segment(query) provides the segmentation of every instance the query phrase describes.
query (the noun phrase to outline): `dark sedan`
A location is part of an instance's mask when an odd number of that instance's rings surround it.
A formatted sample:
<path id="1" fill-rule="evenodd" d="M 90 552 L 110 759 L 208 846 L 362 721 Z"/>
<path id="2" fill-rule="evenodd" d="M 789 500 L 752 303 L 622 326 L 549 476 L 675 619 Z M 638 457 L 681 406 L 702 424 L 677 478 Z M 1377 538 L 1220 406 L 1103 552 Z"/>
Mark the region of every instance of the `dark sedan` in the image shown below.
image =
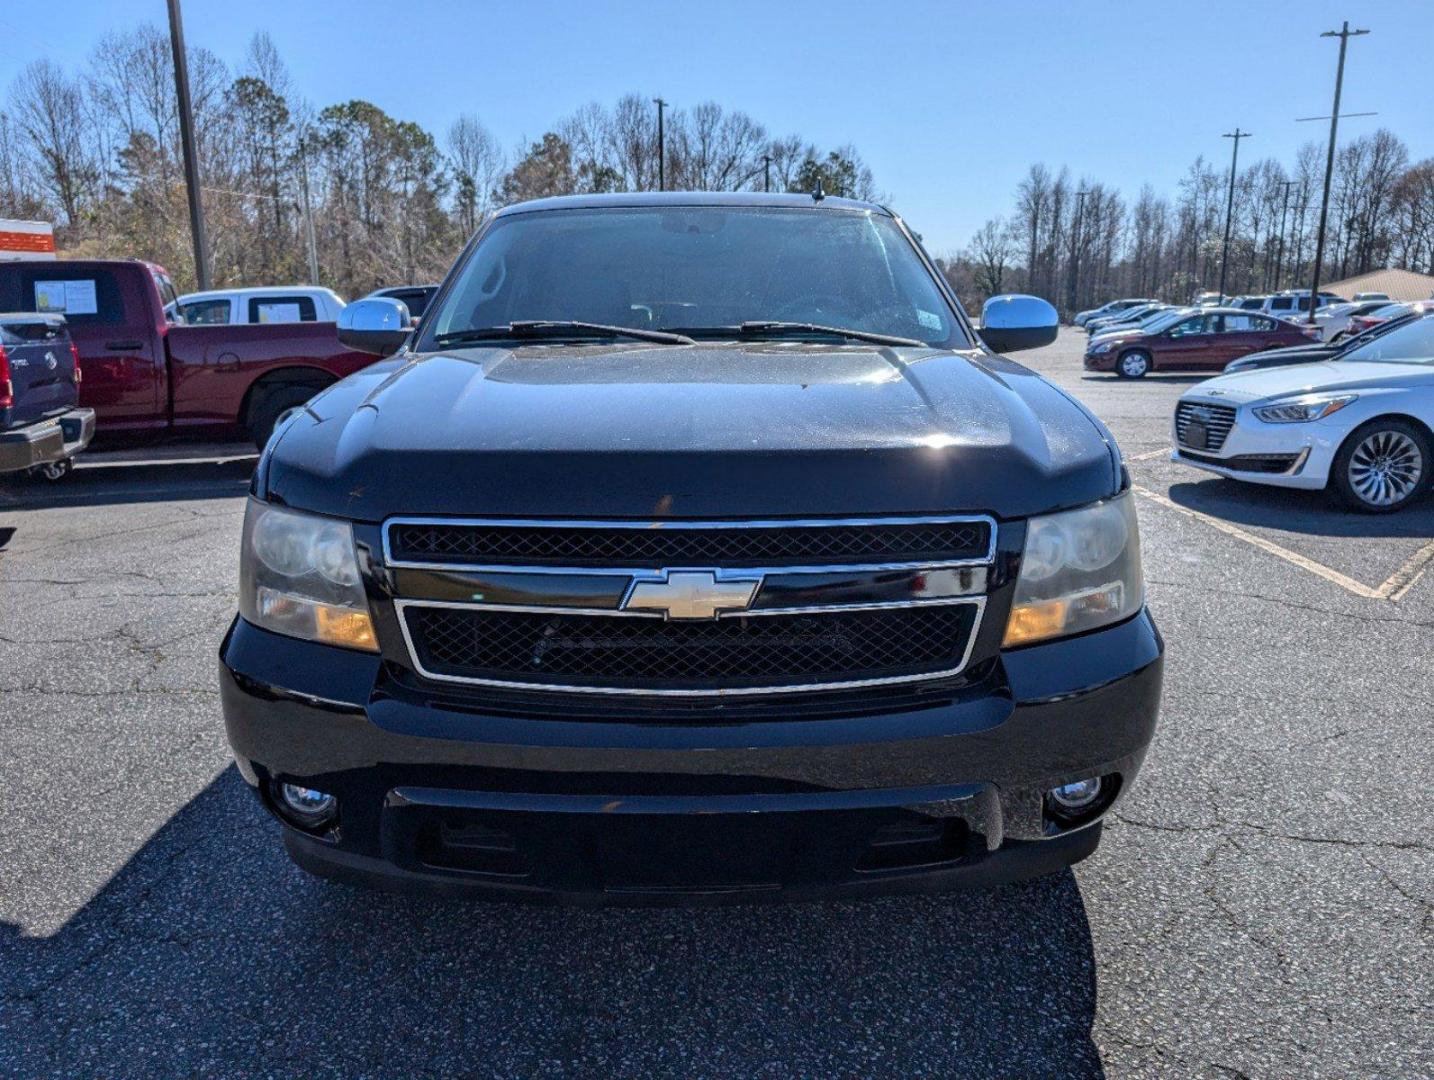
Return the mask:
<path id="1" fill-rule="evenodd" d="M 1154 370 L 1220 370 L 1238 357 L 1269 349 L 1309 342 L 1316 331 L 1266 315 L 1229 308 L 1214 308 L 1158 322 L 1124 333 L 1092 341 L 1084 357 L 1085 370 L 1114 372 L 1122 378 L 1139 378 Z"/>
<path id="2" fill-rule="evenodd" d="M 1434 301 L 1422 301 L 1407 305 L 1409 310 L 1368 327 L 1352 336 L 1343 337 L 1336 341 L 1307 341 L 1291 347 L 1273 348 L 1232 361 L 1223 369 L 1226 374 L 1265 368 L 1338 359 L 1347 353 L 1397 328 L 1405 325 L 1434 308 Z"/>

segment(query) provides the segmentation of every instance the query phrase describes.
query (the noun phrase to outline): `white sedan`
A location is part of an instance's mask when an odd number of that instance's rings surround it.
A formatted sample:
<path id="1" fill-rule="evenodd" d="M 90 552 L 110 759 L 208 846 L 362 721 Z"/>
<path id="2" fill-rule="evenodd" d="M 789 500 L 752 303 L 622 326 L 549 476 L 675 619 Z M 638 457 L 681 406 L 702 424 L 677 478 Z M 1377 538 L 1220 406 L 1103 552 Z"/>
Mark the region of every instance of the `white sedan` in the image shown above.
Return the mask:
<path id="1" fill-rule="evenodd" d="M 1252 370 L 1214 378 L 1191 387 L 1179 400 L 1174 416 L 1171 460 L 1239 480 L 1293 488 L 1330 489 L 1352 508 L 1376 513 L 1400 510 L 1427 489 L 1434 474 L 1434 315 L 1430 314 L 1331 361 Z"/>

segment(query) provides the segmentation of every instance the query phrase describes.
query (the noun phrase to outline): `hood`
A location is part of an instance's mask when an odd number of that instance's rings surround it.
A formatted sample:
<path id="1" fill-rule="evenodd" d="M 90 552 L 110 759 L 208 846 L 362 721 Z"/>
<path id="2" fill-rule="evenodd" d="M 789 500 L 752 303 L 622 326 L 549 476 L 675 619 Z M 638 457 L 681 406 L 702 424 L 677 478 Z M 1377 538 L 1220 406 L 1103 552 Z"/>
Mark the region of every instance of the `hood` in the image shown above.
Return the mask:
<path id="1" fill-rule="evenodd" d="M 398 513 L 515 516 L 678 518 L 966 511 L 1019 517 L 1107 497 L 1119 488 L 1118 458 L 1107 430 L 1067 395 L 1019 364 L 984 353 L 780 343 L 702 344 L 698 346 L 530 345 L 514 348 L 472 348 L 377 364 L 322 392 L 273 441 L 260 477 L 269 497 L 306 509 L 370 522 Z"/>
<path id="2" fill-rule="evenodd" d="M 1109 342 L 1136 338 L 1144 336 L 1144 332 L 1137 327 L 1117 327 L 1099 331 L 1093 335 L 1087 345 L 1102 344 Z"/>
<path id="3" fill-rule="evenodd" d="M 1326 393 L 1418 384 L 1434 387 L 1434 366 L 1418 363 L 1324 361 L 1230 373 L 1200 383 L 1184 395 L 1193 398 L 1212 398 L 1236 405 L 1266 399 L 1284 398 L 1309 393 Z"/>

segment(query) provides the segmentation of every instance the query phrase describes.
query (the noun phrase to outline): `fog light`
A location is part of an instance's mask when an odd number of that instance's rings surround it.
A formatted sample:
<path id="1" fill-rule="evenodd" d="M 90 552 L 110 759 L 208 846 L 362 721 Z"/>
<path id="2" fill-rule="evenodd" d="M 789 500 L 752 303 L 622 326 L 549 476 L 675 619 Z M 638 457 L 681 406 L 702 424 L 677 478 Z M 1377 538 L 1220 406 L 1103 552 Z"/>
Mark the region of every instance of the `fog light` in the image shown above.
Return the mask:
<path id="1" fill-rule="evenodd" d="M 1048 797 L 1058 810 L 1070 814 L 1077 814 L 1087 809 L 1094 804 L 1101 794 L 1102 784 L 1101 778 L 1093 777 L 1049 789 Z"/>
<path id="2" fill-rule="evenodd" d="M 311 828 L 323 824 L 335 816 L 337 804 L 336 796 L 313 789 L 289 783 L 283 783 L 278 786 L 279 800 L 284 813 L 298 824 Z"/>

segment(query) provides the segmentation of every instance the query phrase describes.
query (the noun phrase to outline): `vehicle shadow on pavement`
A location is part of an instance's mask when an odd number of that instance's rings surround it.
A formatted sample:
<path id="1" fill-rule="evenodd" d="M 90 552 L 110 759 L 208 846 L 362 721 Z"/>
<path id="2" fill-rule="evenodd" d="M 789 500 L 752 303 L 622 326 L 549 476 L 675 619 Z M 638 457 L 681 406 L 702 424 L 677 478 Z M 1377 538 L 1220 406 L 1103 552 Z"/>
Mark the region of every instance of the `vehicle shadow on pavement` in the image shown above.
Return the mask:
<path id="1" fill-rule="evenodd" d="M 324 883 L 293 869 L 280 850 L 276 825 L 261 814 L 232 766 L 167 822 L 102 890 L 51 937 L 28 937 L 0 922 L 0 1075 L 357 1074 L 867 1076 L 1103 1076 L 1090 1033 L 1096 1005 L 1095 964 L 1083 902 L 1071 872 L 992 891 L 860 902 L 694 909 L 577 909 L 412 899 Z"/>
<path id="2" fill-rule="evenodd" d="M 1406 537 L 1426 540 L 1434 534 L 1434 498 L 1427 493 L 1404 510 L 1391 514 L 1367 514 L 1344 509 L 1326 492 L 1279 488 L 1218 478 L 1181 482 L 1169 486 L 1168 497 L 1178 505 L 1238 524 L 1331 537 Z"/>
<path id="3" fill-rule="evenodd" d="M 1191 385 L 1206 381 L 1222 373 L 1213 369 L 1209 372 L 1176 374 L 1172 373 L 1152 372 L 1137 380 L 1121 378 L 1113 372 L 1094 372 L 1080 375 L 1082 381 L 1106 382 L 1112 384 L 1134 384 L 1139 383 L 1150 384 Z"/>
<path id="4" fill-rule="evenodd" d="M 63 480 L 54 483 L 15 477 L 0 477 L 0 512 L 73 506 L 84 507 L 245 496 L 254 468 L 252 460 L 217 464 L 133 466 L 76 470 Z"/>

